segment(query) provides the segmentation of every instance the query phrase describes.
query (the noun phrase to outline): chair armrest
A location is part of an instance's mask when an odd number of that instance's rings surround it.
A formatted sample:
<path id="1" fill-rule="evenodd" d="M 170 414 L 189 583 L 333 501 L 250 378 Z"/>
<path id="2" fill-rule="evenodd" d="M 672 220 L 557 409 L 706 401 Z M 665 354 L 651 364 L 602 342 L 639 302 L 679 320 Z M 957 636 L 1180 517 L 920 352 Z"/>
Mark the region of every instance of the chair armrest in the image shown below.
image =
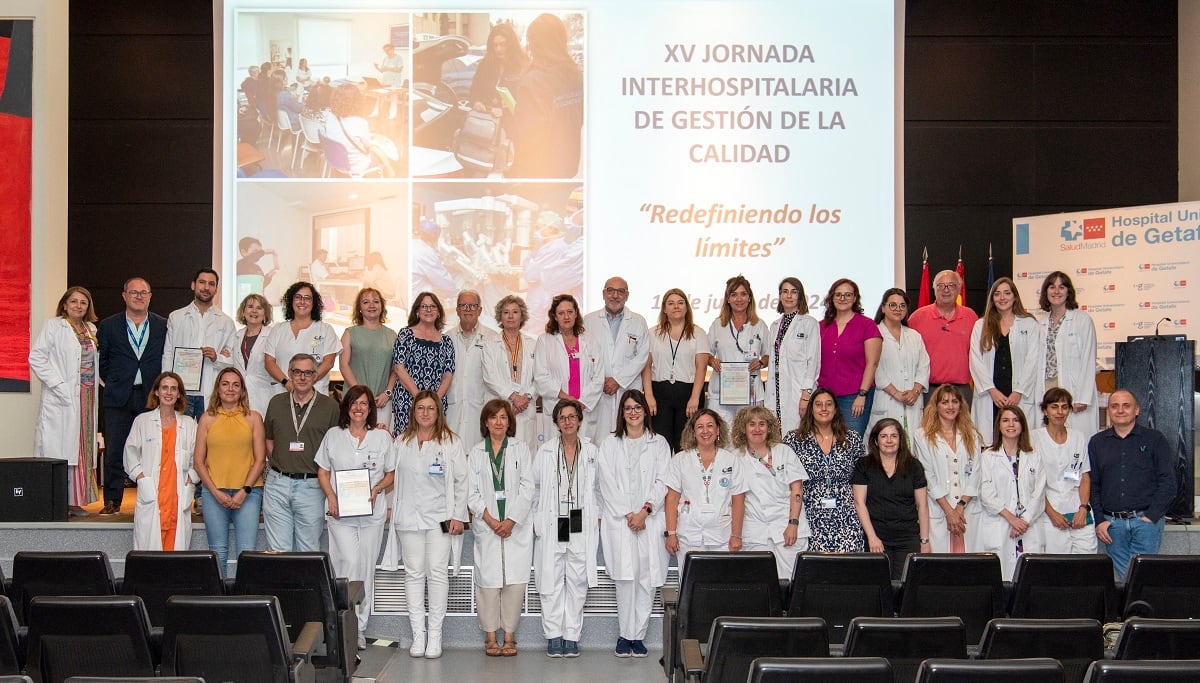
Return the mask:
<path id="1" fill-rule="evenodd" d="M 156 666 L 161 665 L 162 657 L 164 628 L 160 626 L 151 626 L 149 633 L 149 643 L 153 660 Z"/>
<path id="2" fill-rule="evenodd" d="M 362 581 L 349 581 L 346 591 L 347 604 L 353 606 L 362 604 L 365 598 L 365 583 Z"/>
<path id="3" fill-rule="evenodd" d="M 669 680 L 674 680 L 674 669 L 677 665 L 676 658 L 676 631 L 677 603 L 673 602 L 669 603 L 665 600 L 665 592 L 669 590 L 677 592 L 674 588 L 668 588 L 664 586 L 661 590 L 664 594 L 664 609 L 662 621 L 663 633 L 663 656 L 662 661 L 665 672 Z"/>
<path id="4" fill-rule="evenodd" d="M 791 584 L 790 579 L 782 578 L 779 580 L 781 604 L 777 612 L 777 616 L 787 616 L 788 608 L 790 604 Z"/>
<path id="5" fill-rule="evenodd" d="M 310 662 L 317 646 L 323 642 L 323 626 L 318 622 L 306 622 L 296 640 L 292 645 L 292 653 L 295 661 Z"/>
<path id="6" fill-rule="evenodd" d="M 122 595 L 124 581 L 124 577 L 115 577 L 112 582 L 113 587 L 114 595 Z"/>
<path id="7" fill-rule="evenodd" d="M 224 595 L 235 595 L 236 579 L 234 578 L 226 578 L 222 580 Z"/>
<path id="8" fill-rule="evenodd" d="M 669 605 L 672 606 L 677 606 L 679 599 L 679 591 L 677 587 L 673 586 L 661 586 L 661 595 L 664 608 Z"/>
<path id="9" fill-rule="evenodd" d="M 899 616 L 901 607 L 903 603 L 904 585 L 902 581 L 898 580 L 892 580 L 893 599 L 892 614 Z"/>
<path id="10" fill-rule="evenodd" d="M 683 639 L 680 643 L 681 651 L 682 667 L 688 680 L 699 680 L 703 673 L 705 663 L 702 655 L 699 641 L 696 639 Z"/>

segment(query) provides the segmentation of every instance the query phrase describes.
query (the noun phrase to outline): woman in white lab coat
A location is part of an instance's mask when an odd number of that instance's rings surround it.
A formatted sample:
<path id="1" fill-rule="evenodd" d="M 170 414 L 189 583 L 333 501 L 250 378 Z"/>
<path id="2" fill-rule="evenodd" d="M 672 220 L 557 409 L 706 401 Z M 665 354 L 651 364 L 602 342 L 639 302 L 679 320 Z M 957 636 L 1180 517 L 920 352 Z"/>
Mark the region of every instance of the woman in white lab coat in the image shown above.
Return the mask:
<path id="1" fill-rule="evenodd" d="M 767 336 L 769 360 L 766 388 L 766 405 L 780 422 L 782 431 L 794 431 L 799 425 L 801 417 L 816 386 L 820 367 L 820 330 L 816 319 L 808 315 L 809 308 L 803 284 L 796 277 L 786 277 L 779 285 L 779 303 L 776 310 L 783 316 L 771 325 Z"/>
<path id="2" fill-rule="evenodd" d="M 500 328 L 499 339 L 485 344 L 482 362 L 483 383 L 489 394 L 488 398 L 499 398 L 508 401 L 516 419 L 516 438 L 525 442 L 532 452 L 540 445 L 542 434 L 538 427 L 536 404 L 537 390 L 534 379 L 536 337 L 521 330 L 530 317 L 524 300 L 515 295 L 507 295 L 497 302 L 495 308 L 495 318 Z"/>
<path id="3" fill-rule="evenodd" d="M 914 453 L 922 464 L 926 477 L 931 551 L 935 553 L 961 553 L 976 550 L 972 547 L 979 518 L 978 488 L 980 451 L 984 445 L 982 437 L 975 428 L 968 411 L 954 385 L 942 384 L 931 391 L 919 429 L 914 430 L 911 439 Z"/>
<path id="4" fill-rule="evenodd" d="M 622 395 L 614 438 L 605 440 L 600 449 L 597 478 L 601 513 L 601 538 L 607 572 L 615 583 L 618 614 L 619 635 L 614 653 L 618 657 L 644 657 L 648 654 L 643 642 L 648 625 L 656 588 L 665 584 L 669 559 L 663 540 L 665 528 L 664 502 L 667 488 L 665 482 L 671 455 L 669 446 L 662 436 L 654 434 L 647 424 L 648 406 L 643 391 L 629 390 Z"/>
<path id="5" fill-rule="evenodd" d="M 748 405 L 762 404 L 764 387 L 760 379 L 760 369 L 769 363 L 768 343 L 769 335 L 768 327 L 758 316 L 750 283 L 744 276 L 738 275 L 727 280 L 720 316 L 711 324 L 707 335 L 710 348 L 709 365 L 712 369 L 708 391 L 708 406 L 716 411 L 727 423 L 731 423 L 742 405 L 721 405 L 720 376 L 722 362 L 747 363 L 750 374 L 751 393 Z"/>
<path id="6" fill-rule="evenodd" d="M 468 456 L 468 506 L 473 516 L 476 598 L 480 627 L 485 633 L 485 655 L 515 656 L 517 652 L 516 633 L 532 564 L 534 538 L 532 509 L 534 493 L 532 457 L 525 443 L 515 438 L 515 420 L 507 401 L 492 398 L 483 408 L 480 420 L 483 440 L 473 447 Z M 496 630 L 504 630 L 503 647 L 497 643 Z"/>
<path id="7" fill-rule="evenodd" d="M 536 536 L 535 559 L 537 586 L 541 600 L 543 630 L 547 641 L 547 655 L 551 657 L 578 657 L 585 601 L 588 589 L 598 585 L 597 554 L 599 539 L 599 512 L 595 491 L 598 448 L 579 432 L 583 407 L 574 399 L 563 399 L 557 403 L 552 415 L 560 435 L 548 441 L 535 455 L 533 465 L 534 496 L 533 503 L 534 532 Z"/>
<path id="8" fill-rule="evenodd" d="M 1034 545 L 1034 526 L 1044 513 L 1046 478 L 1040 455 L 1033 450 L 1024 413 L 1017 406 L 1007 405 L 1000 409 L 995 422 L 993 444 L 981 454 L 979 498 L 982 509 L 976 551 L 995 553 L 1000 557 L 1003 580 L 1012 581 L 1017 560 L 1027 539 Z"/>
<path id="9" fill-rule="evenodd" d="M 593 413 L 603 391 L 604 369 L 599 347 L 585 330 L 576 300 L 570 294 L 561 294 L 553 298 L 544 333 L 537 340 L 534 354 L 535 362 L 534 380 L 537 391 L 543 401 L 543 414 L 551 412 L 558 400 L 569 397 L 577 400 L 585 406 L 584 422 L 580 432 L 590 434 L 594 423 Z"/>
<path id="10" fill-rule="evenodd" d="M 969 364 L 974 390 L 971 413 L 979 432 L 985 435 L 993 433 L 993 418 L 1003 406 L 1019 406 L 1024 414 L 1032 414 L 1037 402 L 1035 395 L 1038 366 L 1038 355 L 1043 349 L 1040 342 L 1037 321 L 1022 305 L 1018 291 L 1010 278 L 1003 277 L 996 280 L 990 289 L 983 317 L 975 322 L 970 339 Z"/>
<path id="11" fill-rule="evenodd" d="M 1032 446 L 1041 458 L 1046 477 L 1046 495 L 1045 514 L 1038 520 L 1033 538 L 1036 547 L 1027 547 L 1026 551 L 1061 554 L 1094 554 L 1098 551 L 1094 523 L 1094 515 L 1090 507 L 1090 460 L 1088 452 L 1088 438 L 1082 431 L 1068 427 L 1070 417 L 1073 413 L 1073 396 L 1063 387 L 1051 387 L 1045 394 L 1039 406 L 1046 427 L 1034 430 L 1031 435 Z"/>
<path id="12" fill-rule="evenodd" d="M 923 395 L 929 384 L 930 360 L 921 335 L 906 324 L 911 306 L 906 292 L 899 288 L 891 288 L 885 292 L 874 318 L 883 340 L 879 364 L 876 369 L 874 395 L 868 427 L 869 434 L 877 422 L 885 418 L 892 418 L 901 423 L 905 435 L 911 440 L 911 434 L 921 423 L 923 407 Z"/>
<path id="13" fill-rule="evenodd" d="M 192 526 L 190 510 L 199 476 L 193 468 L 193 455 L 196 438 L 196 422 L 185 414 L 187 407 L 182 378 L 174 372 L 163 372 L 154 380 L 147 402 L 148 411 L 136 416 L 125 445 L 123 461 L 126 474 L 138 485 L 134 516 L 134 550 L 186 550 L 190 547 Z"/>
<path id="14" fill-rule="evenodd" d="M 1069 276 L 1060 270 L 1046 276 L 1040 289 L 1039 306 L 1045 313 L 1039 321 L 1041 347 L 1038 352 L 1038 363 L 1036 396 L 1042 397 L 1048 389 L 1057 386 L 1069 390 L 1074 402 L 1066 425 L 1073 431 L 1078 430 L 1086 440 L 1099 430 L 1096 381 L 1096 331 L 1092 318 L 1080 308 L 1076 298 L 1076 291 Z"/>
<path id="15" fill-rule="evenodd" d="M 437 391 L 423 390 L 414 395 L 412 415 L 407 427 L 395 440 L 396 461 L 395 492 L 392 503 L 393 513 L 382 565 L 388 569 L 398 569 L 398 554 L 394 544 L 398 541 L 404 557 L 406 598 L 413 638 L 409 654 L 414 657 L 436 658 L 442 654 L 441 635 L 449 597 L 449 565 L 457 576 L 466 523 L 470 520 L 467 510 L 468 480 L 464 442 L 449 429 Z M 429 609 L 427 620 L 424 608 L 427 588 Z"/>
<path id="16" fill-rule="evenodd" d="M 234 366 L 242 373 L 246 386 L 250 409 L 264 416 L 271 397 L 276 393 L 273 380 L 266 370 L 264 354 L 267 339 L 270 335 L 273 315 L 272 307 L 266 298 L 259 294 L 249 294 L 241 302 L 236 313 L 236 321 L 244 326 L 235 333 Z"/>
<path id="17" fill-rule="evenodd" d="M 87 516 L 82 506 L 94 502 L 98 497 L 95 479 L 97 396 L 97 350 L 95 316 L 90 291 L 78 286 L 68 289 L 59 300 L 55 317 L 46 321 L 30 348 L 28 359 L 30 370 L 43 383 L 33 451 L 33 456 L 65 459 L 68 464 L 68 503 L 71 516 Z"/>
<path id="18" fill-rule="evenodd" d="M 726 426 L 717 413 L 707 408 L 694 414 L 685 427 L 682 437 L 683 450 L 672 456 L 665 481 L 667 488 L 664 509 L 666 524 L 665 546 L 676 558 L 676 565 L 682 567 L 689 551 L 737 551 L 741 549 L 746 493 L 741 460 L 728 450 L 729 440 Z"/>

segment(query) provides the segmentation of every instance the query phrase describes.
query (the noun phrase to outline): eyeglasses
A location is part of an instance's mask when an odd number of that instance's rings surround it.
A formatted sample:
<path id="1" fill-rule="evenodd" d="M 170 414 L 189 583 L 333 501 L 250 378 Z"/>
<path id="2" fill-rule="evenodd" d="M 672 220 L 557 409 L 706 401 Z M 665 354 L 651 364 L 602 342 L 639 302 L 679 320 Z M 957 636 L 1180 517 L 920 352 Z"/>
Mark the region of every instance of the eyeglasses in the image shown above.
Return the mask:
<path id="1" fill-rule="evenodd" d="M 644 411 L 643 405 L 638 404 L 628 405 L 624 407 L 624 412 L 634 414 L 640 413 Z"/>
<path id="2" fill-rule="evenodd" d="M 856 296 L 854 292 L 836 292 L 831 296 L 835 299 L 843 300 L 852 299 Z"/>
<path id="3" fill-rule="evenodd" d="M 940 283 L 935 285 L 935 289 L 941 291 L 949 291 L 958 289 L 959 285 L 955 283 Z"/>
<path id="4" fill-rule="evenodd" d="M 419 310 L 426 311 L 434 311 L 438 310 L 438 306 L 431 304 L 422 304 L 419 306 Z"/>
<path id="5" fill-rule="evenodd" d="M 558 421 L 561 422 L 572 422 L 579 421 L 580 417 L 576 414 L 573 413 L 569 414 L 560 414 Z"/>
<path id="6" fill-rule="evenodd" d="M 617 288 L 607 287 L 602 291 L 606 295 L 619 295 L 624 296 L 628 294 L 628 288 Z"/>
<path id="7" fill-rule="evenodd" d="M 294 377 L 311 378 L 315 377 L 317 371 L 313 370 L 306 370 L 290 369 L 290 375 Z"/>
<path id="8" fill-rule="evenodd" d="M 469 311 L 476 311 L 481 309 L 481 305 L 477 304 L 459 304 L 458 307 L 460 310 Z M 431 308 L 436 308 L 436 306 L 432 306 Z M 424 306 L 421 307 L 424 309 Z"/>
<path id="9" fill-rule="evenodd" d="M 902 302 L 888 302 L 885 307 L 890 310 L 903 310 L 907 309 L 908 305 Z"/>
<path id="10" fill-rule="evenodd" d="M 292 299 L 295 302 L 310 302 L 315 298 L 311 295 L 295 294 Z"/>
<path id="11" fill-rule="evenodd" d="M 138 298 L 142 298 L 150 296 L 151 292 L 148 290 L 127 290 L 125 293 L 133 297 Z"/>

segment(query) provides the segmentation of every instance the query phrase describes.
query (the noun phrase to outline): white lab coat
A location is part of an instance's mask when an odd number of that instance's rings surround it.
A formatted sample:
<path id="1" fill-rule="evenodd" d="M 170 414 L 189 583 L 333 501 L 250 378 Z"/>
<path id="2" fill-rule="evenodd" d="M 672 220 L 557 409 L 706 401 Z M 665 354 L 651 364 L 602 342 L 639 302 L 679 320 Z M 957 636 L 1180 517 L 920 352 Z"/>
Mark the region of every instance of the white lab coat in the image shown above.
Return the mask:
<path id="1" fill-rule="evenodd" d="M 261 327 L 259 336 L 251 350 L 248 362 L 242 359 L 241 346 L 246 334 L 246 327 L 236 331 L 233 344 L 233 364 L 243 375 L 251 409 L 257 412 L 261 415 L 265 415 L 270 399 L 277 393 L 274 381 L 266 371 L 264 357 L 264 350 L 272 328 Z"/>
<path id="2" fill-rule="evenodd" d="M 736 337 L 730 332 L 731 324 L 721 326 L 719 318 L 712 322 L 708 331 L 709 350 L 711 355 L 723 362 L 747 362 L 767 354 L 773 339 L 769 337 L 768 326 L 760 320 L 757 324 L 747 323 Z M 737 412 L 744 406 L 734 405 L 726 406 L 720 404 L 720 373 L 715 371 L 710 375 L 707 406 L 720 414 L 727 424 L 731 424 Z M 752 391 L 751 404 L 763 404 L 764 388 L 757 372 L 751 379 Z"/>
<path id="3" fill-rule="evenodd" d="M 626 307 L 614 342 L 606 315 L 606 309 L 600 309 L 585 316 L 583 323 L 596 347 L 603 364 L 602 377 L 613 377 L 620 387 L 611 395 L 602 393 L 595 409 L 595 419 L 592 430 L 588 435 L 598 444 L 611 437 L 616 426 L 620 397 L 626 390 L 633 389 L 642 390 L 642 372 L 649 357 L 650 347 L 649 331 L 645 318 Z"/>
<path id="4" fill-rule="evenodd" d="M 748 492 L 743 473 L 743 460 L 725 448 L 718 448 L 709 470 L 710 479 L 706 487 L 697 449 L 683 450 L 672 456 L 664 481 L 668 488 L 681 494 L 677 509 L 677 530 L 680 552 L 677 556 L 677 564 L 681 566 L 688 548 L 701 549 L 708 546 L 727 545 L 732 531 L 732 497 Z"/>
<path id="5" fill-rule="evenodd" d="M 1035 398 L 1037 387 L 1036 375 L 1038 370 L 1037 354 L 1042 348 L 1037 321 L 1032 317 L 1017 317 L 1009 333 L 1009 341 L 1012 360 L 1012 390 L 1021 394 L 1019 406 L 1030 422 L 1041 397 Z M 970 340 L 969 363 L 974 392 L 971 408 L 971 414 L 975 425 L 989 443 L 993 438 L 993 404 L 988 390 L 994 388 L 993 375 L 995 345 L 985 353 L 980 350 L 980 342 L 984 320 L 975 321 Z"/>
<path id="6" fill-rule="evenodd" d="M 978 501 L 980 474 L 980 448 L 982 441 L 977 434 L 975 451 L 969 454 L 961 436 L 956 441 L 956 449 L 952 450 L 947 442 L 939 434 L 932 443 L 920 429 L 914 429 L 911 440 L 914 454 L 924 467 L 927 483 L 927 504 L 929 509 L 931 549 L 936 553 L 946 553 L 950 551 L 950 536 L 946 523 L 945 513 L 937 501 L 946 497 L 951 505 L 957 505 L 961 497 L 972 497 L 965 510 L 966 530 L 964 540 L 965 550 L 971 553 L 979 525 L 980 505 Z"/>
<path id="7" fill-rule="evenodd" d="M 211 306 L 206 313 L 201 314 L 194 301 L 186 306 L 171 312 L 169 316 L 161 367 L 164 372 L 174 369 L 174 352 L 177 347 L 194 348 L 213 346 L 218 357 L 215 362 L 205 358 L 203 363 L 200 389 L 187 391 L 190 396 L 208 397 L 212 390 L 217 374 L 222 368 L 234 365 L 233 351 L 236 327 L 232 319 L 215 306 Z"/>
<path id="8" fill-rule="evenodd" d="M 1010 537 L 1011 525 L 999 514 L 1004 508 L 1016 515 L 1019 502 L 1024 508 L 1020 517 L 1031 525 L 1024 539 L 1033 543 L 1038 519 L 1044 514 L 1046 477 L 1040 456 L 1035 452 L 1020 452 L 1018 478 L 1014 483 L 1012 466 L 1002 450 L 989 450 L 981 454 L 979 499 L 982 508 L 975 552 L 995 552 L 1001 560 L 1003 580 L 1012 580 L 1016 564 L 1016 539 Z"/>
<path id="9" fill-rule="evenodd" d="M 536 405 L 538 393 L 534 380 L 535 370 L 535 350 L 537 338 L 520 331 L 521 346 L 520 351 L 521 361 L 517 380 L 512 379 L 511 360 L 507 347 L 500 334 L 485 346 L 482 364 L 483 383 L 487 399 L 498 398 L 506 400 L 514 393 L 527 395 L 531 401 L 525 411 L 516 415 L 516 437 L 525 442 L 532 452 L 541 444 L 543 437 Z M 473 441 L 481 435 L 477 415 L 475 424 L 468 430 L 469 440 Z M 549 410 L 541 420 L 546 421 Z"/>
<path id="10" fill-rule="evenodd" d="M 538 337 L 535 347 L 535 363 L 534 381 L 537 392 L 543 399 L 543 415 L 551 415 L 558 402 L 558 391 L 568 392 L 569 383 L 569 361 L 561 334 L 545 333 Z M 602 394 L 604 375 L 603 361 L 600 356 L 601 350 L 593 339 L 591 333 L 586 332 L 578 337 L 578 344 L 580 360 L 580 401 L 585 407 L 580 433 L 586 435 L 591 433 L 596 420 L 595 413 Z"/>
<path id="11" fill-rule="evenodd" d="M 921 428 L 924 400 L 919 400 L 912 406 L 905 405 L 888 395 L 884 390 L 889 384 L 901 391 L 906 391 L 919 383 L 927 391 L 929 387 L 930 359 L 920 334 L 907 326 L 902 326 L 900 341 L 896 339 L 881 321 L 878 326 L 883 339 L 880 361 L 876 371 L 873 403 L 867 430 L 868 435 L 876 423 L 885 418 L 892 418 L 901 422 L 912 443 L 912 431 Z"/>
<path id="12" fill-rule="evenodd" d="M 534 491 L 532 456 L 524 442 L 514 438 L 508 438 L 504 460 L 504 493 L 506 497 L 505 518 L 515 521 L 511 537 L 500 539 L 483 520 L 483 514 L 486 509 L 493 518 L 499 519 L 490 461 L 483 440 L 473 447 L 467 457 L 468 483 L 468 506 L 474 518 L 472 528 L 474 540 L 475 584 L 481 588 L 502 588 L 507 585 L 528 583 L 532 563 L 534 539 L 532 510 Z"/>
<path id="13" fill-rule="evenodd" d="M 557 522 L 559 514 L 559 481 L 561 460 L 558 438 L 552 438 L 537 451 L 533 464 L 534 493 L 532 515 L 537 547 L 535 570 L 539 576 L 554 576 L 555 550 L 559 544 L 557 538 Z M 587 582 L 590 588 L 598 585 L 597 551 L 599 543 L 599 509 L 596 493 L 597 447 L 585 437 L 580 437 L 580 447 L 576 457 L 576 477 L 582 513 Z M 572 559 L 570 554 L 564 556 L 568 562 Z M 539 586 L 539 590 L 545 591 L 547 587 Z"/>
<path id="14" fill-rule="evenodd" d="M 664 543 L 666 478 L 671 456 L 670 447 L 664 437 L 647 433 L 635 442 L 627 438 L 610 438 L 600 446 L 597 473 L 601 518 L 601 537 L 607 573 L 616 581 L 645 580 L 652 588 L 665 584 L 669 559 Z M 646 502 L 650 502 L 654 510 L 647 517 L 645 530 L 638 532 L 630 531 L 625 514 L 640 512 Z M 637 487 L 631 490 L 625 476 L 625 463 L 630 459 L 636 459 Z"/>
<path id="15" fill-rule="evenodd" d="M 1079 413 L 1072 412 L 1068 418 L 1067 426 L 1071 430 L 1079 430 L 1087 439 L 1099 431 L 1098 420 L 1099 416 L 1096 380 L 1096 334 L 1094 322 L 1085 310 L 1067 310 L 1055 341 L 1059 370 L 1058 385 L 1071 393 L 1073 402 L 1087 404 L 1087 409 Z M 1049 317 L 1048 312 L 1039 319 L 1038 325 L 1040 333 L 1036 379 L 1035 402 L 1039 404 L 1045 392 L 1046 341 L 1048 337 Z M 1036 421 L 1030 417 L 1031 426 Z M 1036 423 L 1042 424 L 1039 418 Z"/>
<path id="16" fill-rule="evenodd" d="M 380 567 L 389 571 L 398 571 L 402 552 L 396 532 L 413 531 L 429 531 L 437 528 L 436 521 L 457 520 L 467 524 L 470 520 L 467 508 L 468 486 L 467 466 L 462 439 L 450 438 L 442 442 L 428 441 L 419 447 L 415 437 L 406 440 L 398 437 L 393 446 L 395 453 L 395 476 L 391 504 L 393 509 L 389 529 L 385 536 L 385 547 Z M 429 477 L 430 466 L 435 460 L 443 466 L 443 473 L 440 477 L 443 485 L 442 508 L 430 510 L 432 501 L 419 494 L 421 481 Z M 458 574 L 464 535 L 451 536 L 451 563 L 454 575 Z M 421 519 L 433 517 L 424 524 Z"/>
<path id="17" fill-rule="evenodd" d="M 460 327 L 456 326 L 447 333 L 453 344 L 455 355 L 455 369 L 446 395 L 447 403 L 446 419 L 448 425 L 453 432 L 472 442 L 477 438 L 479 430 L 479 419 L 482 407 L 488 399 L 484 387 L 483 358 L 486 354 L 486 350 L 499 336 L 493 331 L 477 323 L 473 334 L 468 338 L 463 335 Z"/>
<path id="18" fill-rule="evenodd" d="M 80 443 L 80 368 L 82 349 L 68 319 L 57 317 L 46 321 L 30 349 L 28 359 L 30 369 L 42 383 L 38 421 L 35 430 L 33 456 L 63 459 L 71 466 L 78 466 Z M 86 324 L 94 340 L 97 328 L 90 323 Z M 96 425 L 96 405 L 92 405 L 92 423 Z M 97 354 L 96 368 L 98 377 L 99 363 Z"/>
<path id="19" fill-rule="evenodd" d="M 138 483 L 134 515 L 134 550 L 162 550 L 162 546 L 158 492 L 162 444 L 162 422 L 160 412 L 156 409 L 138 415 L 133 422 L 123 455 L 125 470 L 130 479 Z M 192 466 L 197 424 L 193 419 L 182 413 L 176 413 L 175 462 L 176 466 L 178 505 L 175 541 L 175 550 L 186 550 L 190 547 L 192 529 L 191 508 L 196 483 L 200 478 Z M 137 479 L 139 475 L 145 475 L 141 480 Z"/>
<path id="20" fill-rule="evenodd" d="M 273 357 L 280 370 L 286 374 L 292 357 L 299 353 L 305 353 L 313 356 L 317 366 L 326 355 L 334 355 L 336 364 L 336 356 L 342 352 L 340 338 L 332 326 L 323 320 L 313 321 L 296 335 L 292 334 L 290 322 L 285 320 L 273 326 L 263 351 L 265 355 Z M 327 395 L 330 378 L 328 373 L 324 378 L 317 380 L 314 386 L 315 390 Z M 282 384 L 273 384 L 274 394 L 286 393 L 287 387 Z"/>
<path id="21" fill-rule="evenodd" d="M 817 321 L 809 315 L 798 314 L 793 318 L 776 354 L 775 345 L 782 319 L 775 321 L 769 328 L 766 345 L 770 358 L 766 383 L 765 404 L 780 420 L 783 433 L 796 430 L 800 423 L 799 406 L 802 392 L 815 390 L 820 369 L 820 333 Z M 777 394 L 775 385 L 777 373 L 779 389 Z"/>

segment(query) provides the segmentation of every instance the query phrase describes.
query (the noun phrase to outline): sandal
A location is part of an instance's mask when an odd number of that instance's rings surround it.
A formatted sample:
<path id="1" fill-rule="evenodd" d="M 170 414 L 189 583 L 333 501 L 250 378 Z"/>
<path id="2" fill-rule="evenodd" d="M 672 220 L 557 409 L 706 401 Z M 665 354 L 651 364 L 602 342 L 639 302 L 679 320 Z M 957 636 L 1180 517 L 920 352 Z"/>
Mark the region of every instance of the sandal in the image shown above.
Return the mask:
<path id="1" fill-rule="evenodd" d="M 501 656 L 508 657 L 516 656 L 518 654 L 517 645 L 515 639 L 506 638 L 500 651 Z"/>
<path id="2" fill-rule="evenodd" d="M 496 639 L 494 634 L 489 634 L 485 641 L 485 655 L 491 657 L 497 657 L 502 655 L 502 650 Z"/>

